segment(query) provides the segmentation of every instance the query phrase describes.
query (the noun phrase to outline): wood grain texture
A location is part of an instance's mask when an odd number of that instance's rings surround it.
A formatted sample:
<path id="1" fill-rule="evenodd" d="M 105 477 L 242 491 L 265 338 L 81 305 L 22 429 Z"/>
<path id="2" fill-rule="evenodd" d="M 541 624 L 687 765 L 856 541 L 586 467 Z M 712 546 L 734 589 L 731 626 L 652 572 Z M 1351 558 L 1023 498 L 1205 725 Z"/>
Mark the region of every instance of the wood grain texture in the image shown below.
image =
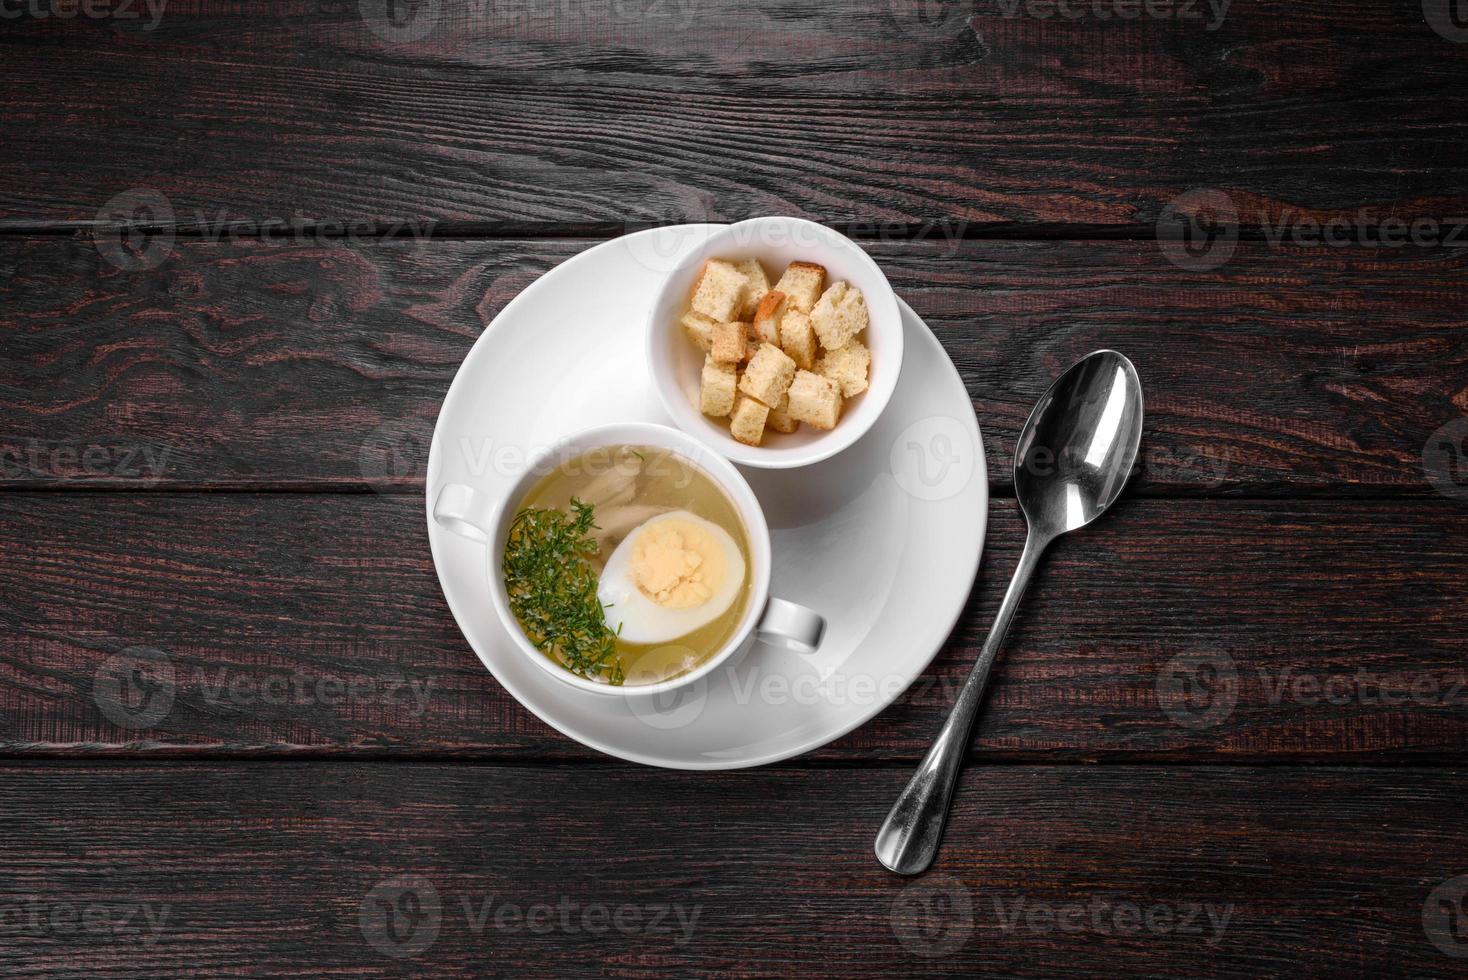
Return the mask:
<path id="1" fill-rule="evenodd" d="M 279 763 L 166 767 L 6 767 L 1 902 L 9 929 L 0 957 L 7 976 L 599 976 L 1036 977 L 1109 975 L 1253 977 L 1314 971 L 1327 950 L 1334 972 L 1347 975 L 1452 975 L 1457 963 L 1431 942 L 1422 915 L 1436 886 L 1468 869 L 1468 840 L 1461 819 L 1462 770 L 984 767 L 965 772 L 942 856 L 933 874 L 914 882 L 884 872 L 870 855 L 870 839 L 903 775 L 896 772 L 771 770 L 741 774 L 669 774 L 643 770 Z M 67 917 L 95 909 L 90 933 Z M 411 881 L 417 907 L 390 888 Z"/>
<path id="2" fill-rule="evenodd" d="M 1461 811 L 1468 724 L 1468 357 L 1464 248 L 1289 247 L 1258 240 L 1276 221 L 1468 217 L 1468 50 L 1427 23 L 1447 0 L 1200 2 L 1196 19 L 1121 14 L 1141 0 L 1088 0 L 1070 20 L 1044 0 L 775 0 L 581 0 L 544 4 L 463 0 L 174 0 L 128 17 L 5 15 L 0 44 L 7 177 L 0 184 L 0 972 L 8 976 L 1200 976 L 1451 974 L 1462 963 L 1468 847 Z M 867 246 L 953 356 L 983 427 L 995 500 L 981 577 L 948 645 L 899 702 L 840 741 L 784 767 L 728 774 L 666 773 L 614 763 L 541 724 L 481 667 L 445 608 L 424 538 L 421 494 L 429 435 L 448 381 L 485 324 L 537 276 L 602 238 L 649 224 L 766 214 L 796 213 L 844 226 Z M 1028 597 L 1000 660 L 937 869 L 914 883 L 884 873 L 869 854 L 874 829 L 943 718 L 990 622 L 1022 538 L 1008 473 L 1016 431 L 1051 376 L 1101 345 L 1130 354 L 1148 386 L 1148 434 L 1131 495 L 1105 523 L 1057 547 Z M 1189 272 L 1149 239 L 1171 203 L 1197 189 L 1221 190 L 1250 234 L 1222 267 Z M 163 234 L 100 248 L 77 234 L 129 195 Z M 381 19 L 390 6 L 424 33 L 397 39 Z M 155 268 L 120 270 L 162 244 Z"/>
<path id="3" fill-rule="evenodd" d="M 1441 218 L 1461 212 L 1468 195 L 1468 172 L 1459 149 L 1468 138 L 1467 48 L 1433 32 L 1420 0 L 1263 1 L 1250 3 L 1161 5 L 1198 18 L 1140 16 L 1141 3 L 1076 3 L 1081 19 L 1056 16 L 1049 0 L 865 0 L 835 7 L 813 0 L 767 3 L 646 0 L 544 4 L 433 0 L 397 7 L 413 40 L 374 35 L 362 13 L 382 4 L 173 0 L 157 20 L 9 19 L 0 73 L 12 95 L 0 112 L 10 154 L 0 213 L 9 222 L 91 221 L 114 194 L 143 187 L 164 193 L 180 223 L 309 218 L 565 226 L 633 221 L 727 219 L 780 211 L 826 219 L 1151 225 L 1174 196 L 1199 187 L 1220 187 L 1258 213 L 1378 206 Z"/>
<path id="4" fill-rule="evenodd" d="M 485 672 L 446 610 L 426 545 L 420 499 L 371 495 L 52 494 L 6 494 L 0 516 L 0 747 L 8 754 L 331 754 L 586 760 L 600 757 L 539 723 Z M 1468 582 L 1461 540 L 1462 506 L 1444 503 L 1160 501 L 1124 501 L 1107 520 L 1056 547 L 1013 626 L 976 736 L 975 753 L 987 760 L 1360 761 L 1460 759 L 1468 741 Z M 911 760 L 925 752 L 977 652 L 1016 559 L 1023 531 L 1012 500 L 995 502 L 979 584 L 946 649 L 894 706 L 808 761 Z M 140 646 L 163 652 L 173 679 L 168 701 L 152 702 L 149 687 L 116 694 L 116 658 Z M 852 677 L 825 697 L 871 700 L 884 680 Z M 756 669 L 738 676 L 751 697 L 790 698 L 801 694 L 764 686 Z M 111 715 L 108 703 L 139 711 L 161 703 L 158 716 Z"/>
<path id="5" fill-rule="evenodd" d="M 433 422 L 454 373 L 483 326 L 536 277 L 591 243 L 562 241 L 386 241 L 322 244 L 181 241 L 153 271 L 119 272 L 85 240 L 44 238 L 0 243 L 0 488 L 19 489 L 91 487 L 301 489 L 421 488 Z M 1468 493 L 1468 474 L 1424 468 L 1423 453 L 1434 433 L 1468 413 L 1468 345 L 1463 302 L 1468 249 L 1291 249 L 1242 244 L 1230 263 L 1206 273 L 1177 268 L 1150 242 L 927 242 L 870 243 L 899 293 L 926 319 L 960 370 L 983 429 L 992 486 L 1008 493 L 1014 439 L 1038 396 L 1063 367 L 1097 347 L 1115 347 L 1135 360 L 1147 389 L 1147 420 L 1141 467 L 1130 491 L 1141 495 L 1373 495 L 1430 492 L 1434 476 L 1460 497 Z"/>

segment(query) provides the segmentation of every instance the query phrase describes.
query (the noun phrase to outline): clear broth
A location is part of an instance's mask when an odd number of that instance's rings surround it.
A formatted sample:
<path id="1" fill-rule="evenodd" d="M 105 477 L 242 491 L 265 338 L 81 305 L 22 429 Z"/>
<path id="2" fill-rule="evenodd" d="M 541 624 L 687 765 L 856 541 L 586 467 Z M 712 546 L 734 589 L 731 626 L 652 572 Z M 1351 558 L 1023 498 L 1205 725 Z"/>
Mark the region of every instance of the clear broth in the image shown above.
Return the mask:
<path id="1" fill-rule="evenodd" d="M 555 465 L 520 502 L 518 509 L 539 508 L 569 511 L 572 497 L 594 506 L 598 552 L 589 560 L 598 577 L 611 554 L 628 534 L 654 515 L 671 510 L 686 510 L 725 529 L 734 539 L 745 562 L 745 574 L 737 598 L 723 614 L 705 626 L 665 644 L 639 645 L 616 641 L 616 651 L 624 668 L 626 686 L 647 685 L 676 677 L 701 665 L 733 637 L 748 605 L 752 573 L 747 534 L 735 506 L 713 479 L 681 456 L 660 447 L 620 446 L 598 449 Z M 549 652 L 546 657 L 561 662 Z"/>

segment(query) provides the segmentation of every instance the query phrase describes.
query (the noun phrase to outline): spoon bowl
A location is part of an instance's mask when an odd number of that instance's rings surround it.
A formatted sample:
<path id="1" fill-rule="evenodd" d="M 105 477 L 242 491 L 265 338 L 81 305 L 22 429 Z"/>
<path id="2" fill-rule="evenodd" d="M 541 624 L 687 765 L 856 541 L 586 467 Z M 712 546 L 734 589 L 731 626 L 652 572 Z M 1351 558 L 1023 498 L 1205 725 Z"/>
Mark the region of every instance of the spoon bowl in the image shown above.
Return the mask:
<path id="1" fill-rule="evenodd" d="M 1140 441 L 1143 415 L 1142 389 L 1135 368 L 1125 356 L 1104 349 L 1087 356 L 1061 375 L 1039 400 L 1017 440 L 1014 473 L 1016 496 L 1029 528 L 1021 558 L 980 654 L 933 746 L 887 816 L 875 842 L 875 855 L 885 867 L 902 875 L 918 874 L 929 867 L 940 845 L 955 784 L 994 661 L 1028 583 L 1045 549 L 1055 538 L 1091 523 L 1115 502 L 1133 469 Z"/>
<path id="2" fill-rule="evenodd" d="M 1123 489 L 1136 457 L 1141 437 L 1143 405 L 1140 381 L 1132 363 L 1118 352 L 1103 349 L 1088 356 L 1061 375 L 1040 399 L 1024 427 L 1016 447 L 1014 478 L 1016 496 L 1032 533 L 1047 533 L 1051 538 L 1089 524 L 1110 507 Z"/>

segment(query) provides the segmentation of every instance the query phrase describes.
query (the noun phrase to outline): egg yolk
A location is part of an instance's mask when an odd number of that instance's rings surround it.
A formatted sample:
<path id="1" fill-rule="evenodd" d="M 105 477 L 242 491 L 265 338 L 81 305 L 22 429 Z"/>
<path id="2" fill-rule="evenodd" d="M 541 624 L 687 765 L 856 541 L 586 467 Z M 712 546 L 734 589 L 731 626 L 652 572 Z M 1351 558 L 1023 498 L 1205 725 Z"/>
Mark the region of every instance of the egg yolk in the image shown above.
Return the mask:
<path id="1" fill-rule="evenodd" d="M 629 564 L 632 579 L 642 593 L 660 606 L 670 609 L 686 609 L 701 605 L 713 595 L 723 581 L 726 572 L 725 557 L 719 543 L 703 528 L 691 522 L 674 518 L 655 522 L 641 529 L 633 543 Z"/>

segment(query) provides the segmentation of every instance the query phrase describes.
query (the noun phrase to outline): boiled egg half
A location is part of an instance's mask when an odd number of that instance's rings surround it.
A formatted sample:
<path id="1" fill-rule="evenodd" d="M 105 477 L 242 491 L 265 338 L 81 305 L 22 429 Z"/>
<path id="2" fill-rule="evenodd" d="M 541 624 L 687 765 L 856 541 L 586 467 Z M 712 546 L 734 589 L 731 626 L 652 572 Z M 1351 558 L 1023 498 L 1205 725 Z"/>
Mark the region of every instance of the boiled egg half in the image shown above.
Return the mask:
<path id="1" fill-rule="evenodd" d="M 716 620 L 732 606 L 745 580 L 745 561 L 734 538 L 721 527 L 684 509 L 655 516 L 634 528 L 611 553 L 598 581 L 598 598 L 605 607 L 606 622 L 614 631 L 620 627 L 620 640 L 632 644 L 661 644 L 682 637 Z"/>

